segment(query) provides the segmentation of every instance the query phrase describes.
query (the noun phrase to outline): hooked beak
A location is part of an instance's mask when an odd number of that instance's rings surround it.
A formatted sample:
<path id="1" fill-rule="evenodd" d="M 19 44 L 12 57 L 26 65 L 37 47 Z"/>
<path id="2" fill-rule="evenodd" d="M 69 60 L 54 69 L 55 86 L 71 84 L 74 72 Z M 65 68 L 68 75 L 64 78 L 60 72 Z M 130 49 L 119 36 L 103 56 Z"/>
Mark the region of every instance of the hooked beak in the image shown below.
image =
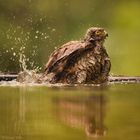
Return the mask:
<path id="1" fill-rule="evenodd" d="M 91 37 L 89 41 L 92 42 L 94 42 L 96 40 L 92 38 Z"/>
<path id="2" fill-rule="evenodd" d="M 105 31 L 104 30 L 105 37 L 108 37 L 108 33 Z"/>

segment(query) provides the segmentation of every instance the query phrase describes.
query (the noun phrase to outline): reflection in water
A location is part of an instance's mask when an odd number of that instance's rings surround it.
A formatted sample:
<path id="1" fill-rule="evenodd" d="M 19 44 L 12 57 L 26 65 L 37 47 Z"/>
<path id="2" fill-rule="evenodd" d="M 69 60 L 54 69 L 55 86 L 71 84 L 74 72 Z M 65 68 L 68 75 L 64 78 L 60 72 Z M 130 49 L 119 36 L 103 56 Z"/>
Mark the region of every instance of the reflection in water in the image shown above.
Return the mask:
<path id="1" fill-rule="evenodd" d="M 11 89 L 4 92 L 0 94 L 0 134 L 0 139 L 23 139 L 29 136 L 32 138 L 36 135 L 41 139 L 42 136 L 47 137 L 51 135 L 53 139 L 57 139 L 56 133 L 59 135 L 61 133 L 63 137 L 65 134 L 65 129 L 68 125 L 69 128 L 77 128 L 84 131 L 87 136 L 91 137 L 104 136 L 106 131 L 104 124 L 105 113 L 106 107 L 106 96 L 102 92 L 94 93 L 88 93 L 88 90 L 84 94 L 85 91 L 79 94 L 79 90 L 72 90 L 72 92 L 75 91 L 73 95 L 70 90 L 60 90 L 51 89 L 54 93 L 50 92 L 47 90 L 42 90 L 42 88 L 37 89 L 31 88 L 20 87 L 20 88 Z M 67 137 L 71 136 L 75 137 L 75 133 L 71 133 Z M 61 132 L 57 133 L 59 127 Z M 56 120 L 55 116 L 59 116 Z"/>
<path id="2" fill-rule="evenodd" d="M 24 91 L 25 89 L 24 88 L 20 88 L 19 101 L 19 110 L 18 115 L 19 113 L 18 117 L 19 116 L 17 127 L 19 130 L 19 134 L 23 134 L 23 129 L 22 131 L 25 121 L 25 114 L 26 110 L 26 106 L 25 102 L 26 104 L 25 100 L 26 102 L 25 96 L 26 92 Z"/>
<path id="3" fill-rule="evenodd" d="M 102 94 L 90 94 L 90 96 L 82 97 L 76 97 L 75 99 L 75 96 L 71 97 L 56 98 L 55 96 L 54 100 L 53 100 L 56 105 L 56 116 L 59 116 L 59 119 L 63 122 L 69 126 L 77 128 L 83 128 L 85 131 L 87 136 L 92 137 L 102 136 L 105 135 L 106 131 L 104 124 L 105 112 L 106 103 L 106 99 L 104 95 Z"/>
<path id="4" fill-rule="evenodd" d="M 50 140 L 66 139 L 78 140 L 76 139 L 84 140 L 101 136 L 99 139 L 110 140 L 115 139 L 124 140 L 125 138 L 132 139 L 140 139 L 140 132 L 139 134 L 140 127 L 140 110 L 139 112 L 140 104 L 140 87 L 138 83 L 133 85 L 129 84 L 130 85 L 112 85 L 109 89 L 99 89 L 95 87 L 89 87 L 91 88 L 84 87 L 79 89 L 78 87 L 51 88 L 41 87 L 31 87 L 27 86 L 23 87 L 1 87 L 0 90 L 0 140 L 7 139 L 38 140 Z M 106 126 L 109 131 L 106 136 L 104 136 L 106 132 Z"/>
<path id="5" fill-rule="evenodd" d="M 2 93 L 1 92 L 0 107 L 0 125 L 1 123 L 0 130 L 0 139 L 21 139 L 24 129 L 23 131 L 23 126 L 25 122 L 25 103 L 25 93 L 24 88 L 21 88 L 20 91 L 21 91 L 19 95 L 18 96 L 14 96 L 18 94 L 15 94 L 14 92 L 14 95 L 12 90 L 7 92 L 5 90 L 4 94 Z M 15 92 L 20 92 L 17 90 L 15 90 Z"/>

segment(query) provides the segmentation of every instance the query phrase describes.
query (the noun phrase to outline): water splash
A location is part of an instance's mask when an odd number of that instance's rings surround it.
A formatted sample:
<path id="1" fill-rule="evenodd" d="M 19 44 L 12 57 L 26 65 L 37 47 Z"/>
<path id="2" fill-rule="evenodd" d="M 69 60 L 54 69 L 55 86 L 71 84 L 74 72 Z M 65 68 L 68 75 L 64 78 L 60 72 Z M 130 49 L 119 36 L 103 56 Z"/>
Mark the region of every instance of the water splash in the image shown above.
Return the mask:
<path id="1" fill-rule="evenodd" d="M 20 68 L 24 71 L 28 70 L 27 69 L 26 61 L 26 57 L 25 54 L 21 53 L 19 54 L 20 56 L 19 60 L 20 66 Z"/>
<path id="2" fill-rule="evenodd" d="M 19 53 L 20 57 L 19 60 L 21 71 L 18 75 L 17 80 L 18 82 L 23 83 L 38 83 L 39 77 L 40 79 L 40 74 L 37 73 L 40 69 L 39 65 L 38 67 L 34 67 L 34 62 L 33 62 L 29 60 L 31 59 L 27 58 L 24 51 L 25 51 L 25 48 L 21 48 L 20 50 L 22 51 Z M 35 68 L 33 70 L 29 70 L 27 67 L 27 62 L 28 62 L 30 61 L 30 66 L 33 67 Z M 34 52 L 35 54 L 35 51 Z"/>
<path id="3" fill-rule="evenodd" d="M 25 72 L 32 80 L 31 75 L 34 77 L 35 73 L 37 74 L 42 69 L 39 65 L 41 64 L 37 61 L 35 61 L 38 57 L 39 52 L 40 54 L 40 48 L 39 50 L 41 44 L 45 46 L 46 47 L 47 42 L 48 42 L 54 45 L 52 40 L 50 36 L 55 35 L 56 28 L 49 26 L 48 20 L 46 16 L 42 17 L 41 17 L 38 15 L 30 15 L 29 17 L 25 18 L 25 22 L 15 24 L 15 22 L 17 19 L 18 18 L 14 15 L 13 14 L 13 19 L 11 23 L 9 23 L 9 28 L 4 32 L 3 33 L 4 37 L 8 40 L 3 44 L 3 49 L 4 47 L 2 54 L 0 51 L 0 56 L 2 56 L 3 55 L 6 59 L 5 55 L 6 56 L 10 57 L 8 61 L 5 62 L 5 67 L 9 66 L 15 73 L 16 70 L 16 72 L 20 71 L 20 75 L 22 73 L 24 73 L 23 75 L 25 76 Z M 10 71 L 5 68 L 5 69 L 1 71 Z M 46 26 L 45 30 L 41 27 Z M 9 64 L 9 60 L 12 66 L 12 68 L 11 67 Z M 28 79 L 27 82 L 29 81 Z M 28 0 L 30 1 L 32 0 Z"/>

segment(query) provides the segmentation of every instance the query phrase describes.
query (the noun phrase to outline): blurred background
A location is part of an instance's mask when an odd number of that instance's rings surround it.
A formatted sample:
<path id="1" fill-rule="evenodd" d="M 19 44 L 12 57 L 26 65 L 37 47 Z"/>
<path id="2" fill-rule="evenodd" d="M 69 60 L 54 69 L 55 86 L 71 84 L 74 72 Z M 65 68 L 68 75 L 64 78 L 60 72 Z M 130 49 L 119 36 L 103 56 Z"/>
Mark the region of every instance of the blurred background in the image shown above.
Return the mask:
<path id="1" fill-rule="evenodd" d="M 0 0 L 0 73 L 17 73 L 22 70 L 21 64 L 26 63 L 26 69 L 39 69 L 39 71 L 43 71 L 44 66 L 47 61 L 50 54 L 54 49 L 71 40 L 79 40 L 83 38 L 86 31 L 89 27 L 94 26 L 99 26 L 105 28 L 109 34 L 109 36 L 105 43 L 106 48 L 111 58 L 112 66 L 111 73 L 119 75 L 140 75 L 140 9 L 140 1 L 138 0 L 95 0 L 38 0 Z"/>

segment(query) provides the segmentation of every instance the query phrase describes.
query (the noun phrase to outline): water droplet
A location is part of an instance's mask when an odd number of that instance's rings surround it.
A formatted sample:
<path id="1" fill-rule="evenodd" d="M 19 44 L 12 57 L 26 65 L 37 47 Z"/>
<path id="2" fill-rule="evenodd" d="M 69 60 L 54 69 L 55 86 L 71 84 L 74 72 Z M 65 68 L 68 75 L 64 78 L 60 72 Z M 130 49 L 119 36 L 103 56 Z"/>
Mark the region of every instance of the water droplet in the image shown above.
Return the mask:
<path id="1" fill-rule="evenodd" d="M 40 19 L 41 23 L 43 19 L 41 17 Z"/>
<path id="2" fill-rule="evenodd" d="M 48 36 L 43 37 L 46 39 L 50 37 Z"/>
<path id="3" fill-rule="evenodd" d="M 57 30 L 53 28 L 52 31 L 53 32 L 55 32 Z"/>
<path id="4" fill-rule="evenodd" d="M 16 56 L 16 53 L 14 51 L 13 56 Z"/>
<path id="5" fill-rule="evenodd" d="M 18 37 L 17 40 L 20 41 L 21 41 L 20 37 Z"/>

